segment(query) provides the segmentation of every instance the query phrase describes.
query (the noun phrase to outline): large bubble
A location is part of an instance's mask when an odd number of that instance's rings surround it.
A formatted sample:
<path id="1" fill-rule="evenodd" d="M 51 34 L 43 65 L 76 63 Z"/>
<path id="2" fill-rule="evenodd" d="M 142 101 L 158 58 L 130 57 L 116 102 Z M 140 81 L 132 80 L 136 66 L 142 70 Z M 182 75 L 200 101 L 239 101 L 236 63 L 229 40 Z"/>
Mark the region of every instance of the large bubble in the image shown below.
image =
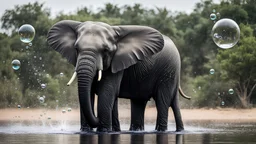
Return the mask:
<path id="1" fill-rule="evenodd" d="M 18 32 L 20 36 L 20 40 L 25 43 L 30 43 L 34 38 L 35 34 L 35 30 L 33 26 L 29 24 L 25 24 L 20 27 Z"/>
<path id="2" fill-rule="evenodd" d="M 12 67 L 14 70 L 18 70 L 19 69 L 21 64 L 19 60 L 16 59 L 12 61 Z"/>
<path id="3" fill-rule="evenodd" d="M 225 49 L 231 48 L 235 45 L 236 45 L 240 37 L 240 29 L 236 22 L 230 19 L 224 18 L 226 19 L 222 19 L 216 22 L 212 29 L 212 33 L 211 33 L 213 40 L 218 47 Z"/>

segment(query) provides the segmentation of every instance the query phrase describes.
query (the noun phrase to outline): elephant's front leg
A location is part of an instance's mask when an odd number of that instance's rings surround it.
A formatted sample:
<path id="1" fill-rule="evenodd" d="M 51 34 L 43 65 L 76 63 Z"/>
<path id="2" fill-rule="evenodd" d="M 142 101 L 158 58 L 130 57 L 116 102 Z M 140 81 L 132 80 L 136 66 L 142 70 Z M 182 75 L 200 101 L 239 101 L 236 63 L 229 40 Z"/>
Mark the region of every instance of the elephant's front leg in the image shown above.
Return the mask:
<path id="1" fill-rule="evenodd" d="M 119 73 L 114 74 L 109 71 L 105 71 L 107 72 L 103 73 L 102 80 L 99 82 L 97 90 L 98 98 L 98 104 L 97 108 L 98 112 L 98 116 L 100 124 L 97 129 L 98 132 L 107 132 L 112 131 L 112 116 L 114 104 L 117 110 L 117 103 L 115 104 L 116 99 L 118 94 L 121 80 L 122 72 L 117 72 Z M 116 113 L 115 116 L 116 118 Z"/>
<path id="2" fill-rule="evenodd" d="M 80 120 L 81 126 L 80 130 L 84 132 L 89 132 L 93 130 L 93 128 L 91 128 L 86 120 L 85 115 L 83 112 L 81 106 L 80 109 Z M 93 110 L 94 108 L 94 101 L 95 97 L 94 94 L 91 94 L 91 104 Z"/>

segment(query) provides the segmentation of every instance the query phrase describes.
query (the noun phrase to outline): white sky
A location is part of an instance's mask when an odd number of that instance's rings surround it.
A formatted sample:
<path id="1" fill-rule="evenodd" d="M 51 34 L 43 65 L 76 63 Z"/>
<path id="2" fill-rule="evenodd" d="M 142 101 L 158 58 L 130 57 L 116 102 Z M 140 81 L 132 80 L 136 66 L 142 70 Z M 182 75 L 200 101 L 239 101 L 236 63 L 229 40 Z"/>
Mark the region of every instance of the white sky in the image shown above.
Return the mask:
<path id="1" fill-rule="evenodd" d="M 91 8 L 95 10 L 100 7 L 103 7 L 104 4 L 108 2 L 112 3 L 117 4 L 120 6 L 125 5 L 125 4 L 132 5 L 135 3 L 141 3 L 143 7 L 150 8 L 154 8 L 155 6 L 160 7 L 165 7 L 169 10 L 174 11 L 183 11 L 188 13 L 192 11 L 195 5 L 195 3 L 202 1 L 200 0 L 1 0 L 0 9 L 0 16 L 2 16 L 5 10 L 8 9 L 13 9 L 15 4 L 16 5 L 25 4 L 29 2 L 33 2 L 37 1 L 41 2 L 45 2 L 45 6 L 51 8 L 51 11 L 53 16 L 57 14 L 57 13 L 61 11 L 65 13 L 74 12 L 77 8 L 86 6 Z M 221 0 L 214 0 L 214 2 L 218 2 Z"/>

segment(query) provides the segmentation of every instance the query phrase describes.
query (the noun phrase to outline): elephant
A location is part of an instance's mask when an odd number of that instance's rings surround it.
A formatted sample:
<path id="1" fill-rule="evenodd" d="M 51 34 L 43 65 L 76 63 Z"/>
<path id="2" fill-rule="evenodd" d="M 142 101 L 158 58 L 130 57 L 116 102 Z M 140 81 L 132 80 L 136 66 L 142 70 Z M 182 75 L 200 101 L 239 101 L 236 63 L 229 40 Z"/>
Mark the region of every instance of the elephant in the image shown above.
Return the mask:
<path id="1" fill-rule="evenodd" d="M 81 22 L 72 20 L 62 20 L 53 25 L 50 29 L 47 35 L 47 41 L 50 47 L 57 51 L 71 63 L 75 67 L 75 71 L 72 77 L 68 83 L 69 86 L 77 76 L 78 84 L 78 94 L 80 106 L 81 120 L 81 131 L 88 131 L 93 128 L 97 128 L 97 132 L 103 132 L 120 131 L 120 126 L 118 118 L 117 102 L 117 98 L 123 98 L 130 99 L 131 105 L 131 119 L 130 130 L 144 130 L 144 114 L 147 101 L 152 97 L 155 101 L 157 112 L 157 118 L 155 130 L 160 131 L 166 131 L 168 120 L 168 110 L 170 106 L 173 110 L 176 124 L 176 131 L 182 131 L 184 129 L 179 106 L 179 92 L 184 98 L 191 99 L 183 93 L 180 87 L 180 70 L 181 64 L 179 52 L 172 40 L 155 29 L 147 26 L 131 25 L 118 25 L 112 26 L 104 22 L 90 21 Z M 94 94 L 98 94 L 97 117 L 94 115 Z"/>

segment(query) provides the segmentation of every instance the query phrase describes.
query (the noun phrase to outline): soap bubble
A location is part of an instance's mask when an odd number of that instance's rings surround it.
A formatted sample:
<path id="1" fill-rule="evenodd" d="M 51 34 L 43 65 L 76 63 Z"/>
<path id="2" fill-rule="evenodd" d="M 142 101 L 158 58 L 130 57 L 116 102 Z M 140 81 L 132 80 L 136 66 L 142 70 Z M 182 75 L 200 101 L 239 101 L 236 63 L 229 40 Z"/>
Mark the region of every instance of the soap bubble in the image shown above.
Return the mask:
<path id="1" fill-rule="evenodd" d="M 39 99 L 40 103 L 44 103 L 45 99 L 44 97 L 39 97 Z"/>
<path id="2" fill-rule="evenodd" d="M 225 104 L 224 100 L 223 102 L 222 100 L 221 105 L 224 106 Z"/>
<path id="3" fill-rule="evenodd" d="M 210 19 L 214 21 L 214 19 L 215 21 L 217 17 L 216 14 L 212 13 L 211 15 L 210 13 Z"/>
<path id="4" fill-rule="evenodd" d="M 215 72 L 215 70 L 214 69 L 210 69 L 209 73 L 210 71 L 210 74 L 214 74 Z"/>
<path id="5" fill-rule="evenodd" d="M 16 106 L 20 109 L 21 107 L 21 105 Z"/>
<path id="6" fill-rule="evenodd" d="M 12 61 L 12 67 L 14 70 L 18 70 L 19 69 L 21 64 L 19 60 L 16 59 Z"/>
<path id="7" fill-rule="evenodd" d="M 31 47 L 32 45 L 31 41 L 28 45 Z"/>
<path id="8" fill-rule="evenodd" d="M 48 117 L 48 120 L 51 120 L 51 117 Z"/>
<path id="9" fill-rule="evenodd" d="M 41 88 L 44 88 L 42 89 L 46 88 L 46 84 L 41 84 Z"/>
<path id="10" fill-rule="evenodd" d="M 211 33 L 214 43 L 219 47 L 225 49 L 232 48 L 238 41 L 240 37 L 240 29 L 236 22 L 230 19 L 224 18 L 226 19 L 222 19 L 216 22 L 212 29 L 212 35 Z"/>
<path id="11" fill-rule="evenodd" d="M 25 24 L 23 25 L 19 28 L 18 32 L 20 36 L 20 40 L 25 43 L 30 43 L 34 38 L 35 34 L 35 30 L 33 26 L 29 24 Z"/>
<path id="12" fill-rule="evenodd" d="M 229 91 L 229 94 L 234 94 L 234 90 L 233 89 L 229 89 L 228 93 Z"/>
<path id="13" fill-rule="evenodd" d="M 62 113 L 66 113 L 66 110 L 62 110 Z"/>
<path id="14" fill-rule="evenodd" d="M 70 108 L 66 109 L 69 111 L 67 112 L 71 112 L 72 109 Z"/>
<path id="15" fill-rule="evenodd" d="M 64 75 L 61 71 L 60 76 L 61 77 L 65 76 Z"/>
<path id="16" fill-rule="evenodd" d="M 46 98 L 44 94 L 42 97 L 45 98 Z"/>
<path id="17" fill-rule="evenodd" d="M 212 12 L 215 13 L 216 11 L 214 8 Z"/>
<path id="18" fill-rule="evenodd" d="M 219 18 L 217 19 L 220 19 L 221 16 L 219 12 L 215 15 Z"/>

